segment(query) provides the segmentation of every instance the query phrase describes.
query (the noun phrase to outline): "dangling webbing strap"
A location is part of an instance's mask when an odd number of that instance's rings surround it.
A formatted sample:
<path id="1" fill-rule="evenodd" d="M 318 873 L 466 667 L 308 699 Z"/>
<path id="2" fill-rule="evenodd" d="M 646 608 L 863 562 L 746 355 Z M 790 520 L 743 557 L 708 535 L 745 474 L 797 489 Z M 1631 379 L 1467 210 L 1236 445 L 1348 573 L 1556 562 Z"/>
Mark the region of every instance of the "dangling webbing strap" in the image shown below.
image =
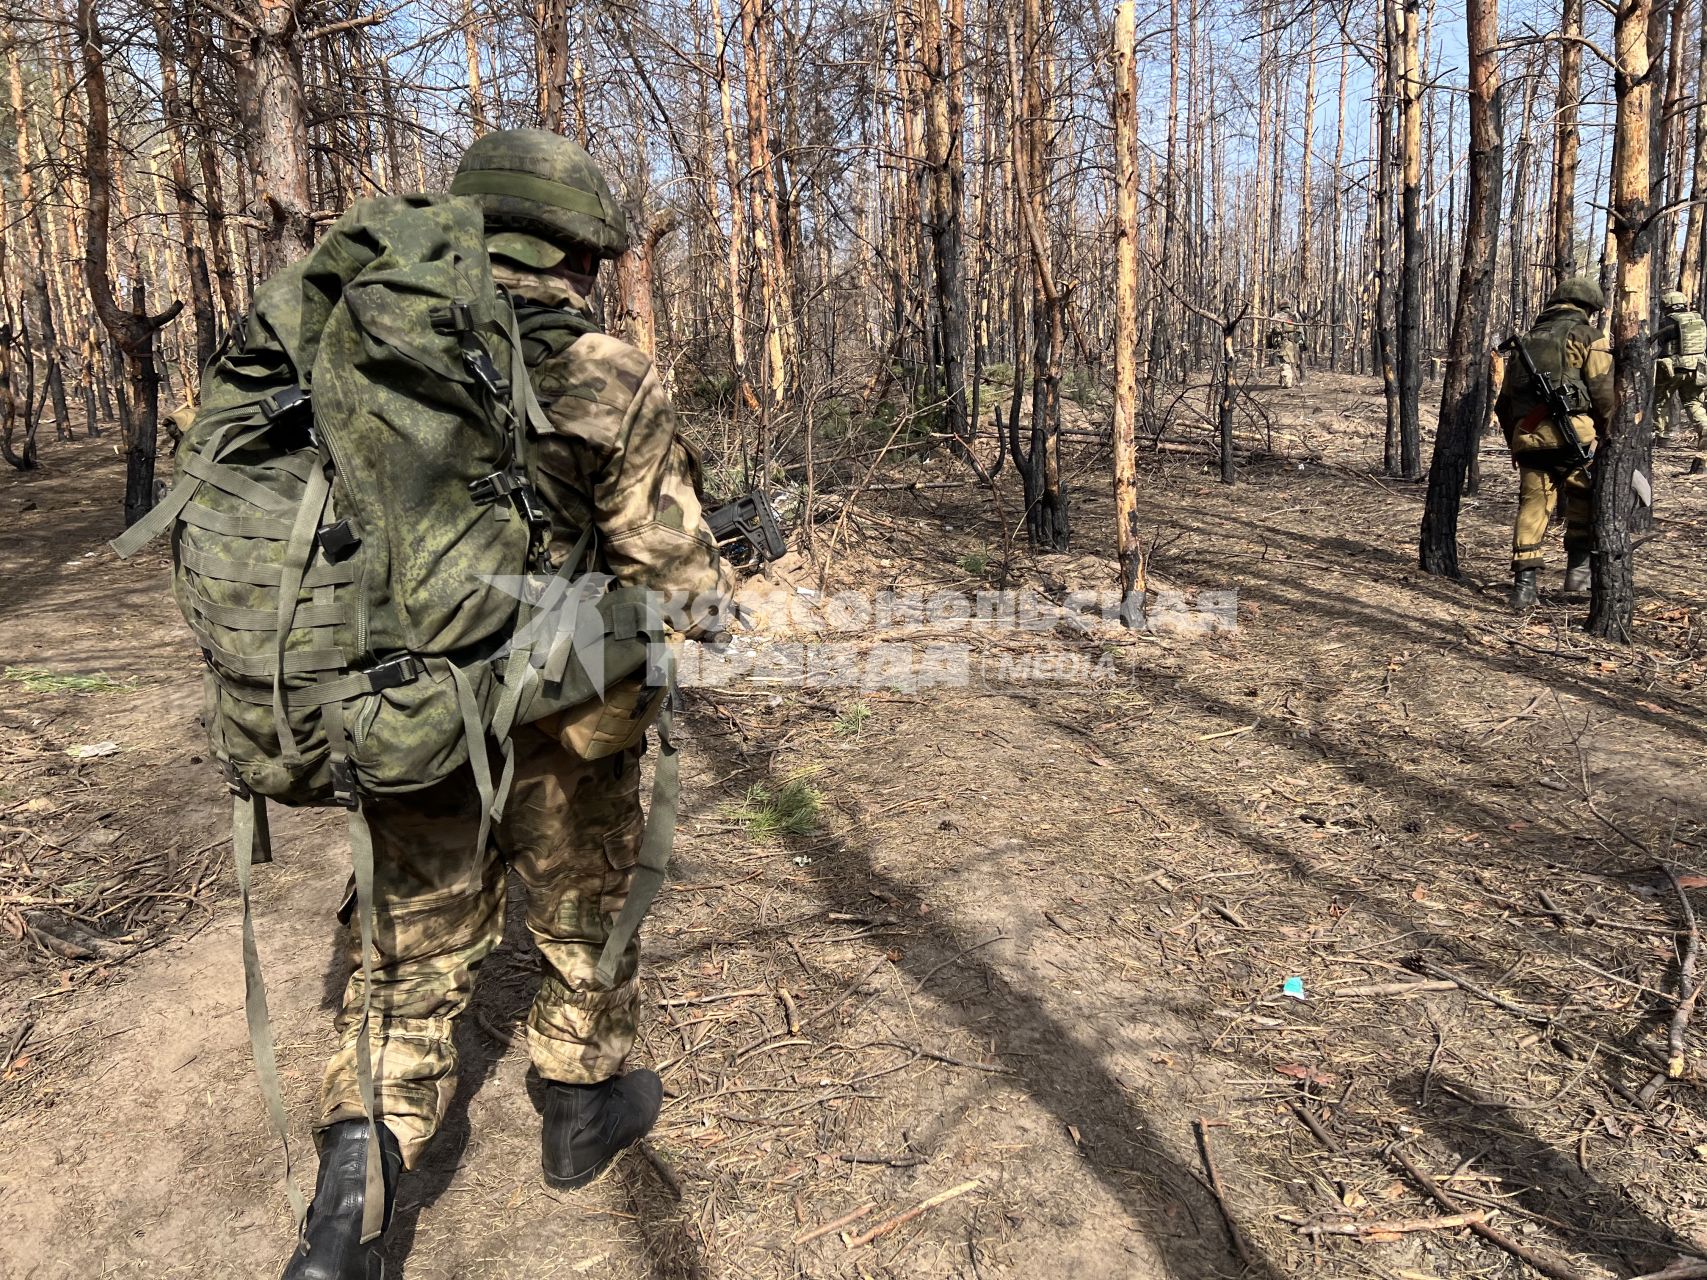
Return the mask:
<path id="1" fill-rule="evenodd" d="M 370 1034 L 372 1022 L 372 959 L 375 931 L 374 886 L 374 858 L 371 832 L 358 794 L 349 810 L 348 827 L 359 924 L 363 997 L 361 1017 L 356 1042 L 358 1088 L 368 1129 L 361 1242 L 365 1244 L 379 1236 L 384 1227 L 386 1193 L 382 1168 L 381 1146 L 377 1130 L 376 1101 Z"/>
<path id="2" fill-rule="evenodd" d="M 241 926 L 245 984 L 245 1010 L 254 1063 L 272 1131 L 284 1150 L 286 1189 L 300 1236 L 306 1216 L 306 1202 L 294 1176 L 287 1120 L 278 1076 L 271 1026 L 254 933 L 251 898 L 251 874 L 258 831 L 265 831 L 265 800 L 256 794 L 234 796 L 232 827 L 233 848 L 242 912 Z"/>
<path id="3" fill-rule="evenodd" d="M 363 1243 L 376 1238 L 383 1230 L 385 1191 L 381 1159 L 370 1036 L 372 1024 L 372 960 L 375 932 L 374 889 L 374 856 L 371 830 L 348 767 L 348 736 L 343 702 L 326 703 L 322 713 L 328 739 L 337 798 L 348 810 L 348 834 L 356 896 L 362 982 L 362 1011 L 355 1041 L 358 1089 L 369 1131 L 366 1161 L 362 1229 Z"/>
<path id="4" fill-rule="evenodd" d="M 481 818 L 476 848 L 483 854 L 494 816 L 495 793 L 487 742 L 487 731 L 478 700 L 467 673 L 452 662 L 449 666 L 463 722 L 467 749 L 481 806 Z"/>
<path id="5" fill-rule="evenodd" d="M 204 463 L 201 457 L 192 456 L 186 460 L 171 490 L 164 499 L 118 537 L 108 544 L 121 559 L 127 559 L 143 547 L 165 533 L 198 492 L 202 483 L 212 474 L 227 478 L 235 474 L 215 463 Z M 225 452 L 228 439 L 242 424 L 233 422 L 210 438 L 205 450 L 206 458 L 217 459 Z M 250 442 L 267 429 L 263 427 L 252 429 L 231 442 L 230 449 L 234 450 Z M 277 501 L 269 493 L 269 502 Z"/>
<path id="6" fill-rule="evenodd" d="M 665 881 L 674 843 L 679 795 L 680 755 L 673 738 L 673 703 L 676 695 L 674 650 L 666 645 L 660 663 L 663 686 L 663 706 L 656 724 L 659 750 L 656 765 L 650 809 L 637 865 L 622 909 L 610 930 L 596 970 L 596 978 L 607 990 L 615 986 L 616 972 L 629 945 Z"/>

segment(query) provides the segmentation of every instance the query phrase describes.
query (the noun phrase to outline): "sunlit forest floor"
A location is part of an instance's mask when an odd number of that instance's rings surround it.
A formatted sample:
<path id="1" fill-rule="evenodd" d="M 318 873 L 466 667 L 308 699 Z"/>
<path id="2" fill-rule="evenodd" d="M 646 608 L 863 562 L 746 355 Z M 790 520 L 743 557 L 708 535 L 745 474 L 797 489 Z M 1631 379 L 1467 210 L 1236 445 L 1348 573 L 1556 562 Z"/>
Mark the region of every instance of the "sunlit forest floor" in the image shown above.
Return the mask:
<path id="1" fill-rule="evenodd" d="M 1317 374 L 1300 390 L 1257 389 L 1274 429 L 1229 489 L 1191 453 L 1147 454 L 1141 499 L 1152 587 L 1190 602 L 1236 588 L 1237 628 L 1130 631 L 1078 618 L 1026 635 L 933 624 L 907 638 L 970 643 L 988 676 L 967 687 L 850 689 L 756 682 L 689 694 L 685 809 L 674 882 L 651 917 L 641 1060 L 659 1066 L 671 1094 L 650 1146 L 593 1189 L 563 1197 L 539 1185 L 536 1104 L 520 1028 L 535 977 L 518 913 L 459 1030 L 463 1074 L 446 1131 L 402 1191 L 387 1276 L 838 1277 L 1514 1277 L 1529 1269 L 1445 1216 L 1478 1213 L 1507 1240 L 1597 1277 L 1637 1275 L 1707 1248 L 1707 1118 L 1696 1032 L 1679 1081 L 1661 1083 L 1687 928 L 1681 893 L 1707 886 L 1703 615 L 1707 482 L 1681 478 L 1686 451 L 1658 454 L 1656 533 L 1641 546 L 1638 643 L 1610 648 L 1571 630 L 1586 605 L 1550 594 L 1528 619 L 1504 610 L 1513 478 L 1494 439 L 1462 524 L 1470 581 L 1427 580 L 1413 570 L 1421 488 L 1378 477 L 1382 408 L 1374 382 Z M 0 1275 L 276 1277 L 291 1235 L 244 1031 L 236 915 L 224 863 L 228 798 L 201 754 L 199 661 L 168 597 L 163 553 L 121 565 L 107 552 L 123 477 L 109 441 L 50 446 L 44 471 L 0 478 L 0 654 Z M 949 459 L 896 462 L 844 522 L 832 501 L 814 532 L 827 580 L 797 560 L 758 593 L 1034 587 L 1050 598 L 1113 582 L 1106 460 L 1089 443 L 1071 457 L 1077 552 L 1005 562 L 999 512 Z M 348 866 L 336 818 L 303 812 L 276 821 L 277 864 L 260 872 L 258 914 L 283 1076 L 301 1153 L 342 978 L 333 918 Z M 1096 674 L 1066 683 L 1011 678 L 1029 655 L 1087 657 Z M 1399 1158 L 1438 1181 L 1457 1209 L 1430 1200 Z M 945 1192 L 958 1193 L 865 1242 L 872 1229 Z M 1003 480 L 1006 519 L 1019 509 L 1011 469 Z"/>

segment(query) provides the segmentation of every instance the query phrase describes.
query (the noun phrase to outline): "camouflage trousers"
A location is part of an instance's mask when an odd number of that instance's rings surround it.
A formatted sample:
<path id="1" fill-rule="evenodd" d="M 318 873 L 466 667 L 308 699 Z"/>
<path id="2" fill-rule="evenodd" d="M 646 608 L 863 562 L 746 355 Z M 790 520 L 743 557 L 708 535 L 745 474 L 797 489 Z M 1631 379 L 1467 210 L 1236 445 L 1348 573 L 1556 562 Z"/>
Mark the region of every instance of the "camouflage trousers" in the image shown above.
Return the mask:
<path id="1" fill-rule="evenodd" d="M 1564 543 L 1567 551 L 1589 548 L 1593 538 L 1592 476 L 1586 468 L 1563 471 L 1557 467 L 1531 465 L 1528 458 L 1519 454 L 1519 500 L 1513 538 L 1513 572 L 1542 567 L 1545 559 L 1543 547 L 1550 522 L 1559 504 L 1562 490 L 1564 511 Z"/>
<path id="2" fill-rule="evenodd" d="M 588 763 L 535 729 L 516 732 L 516 771 L 510 799 L 486 849 L 477 850 L 479 801 L 467 771 L 425 791 L 371 801 L 367 807 L 374 842 L 376 920 L 370 1040 L 377 1106 L 411 1167 L 436 1129 L 454 1092 L 457 1063 L 452 1024 L 469 1002 L 476 969 L 501 940 L 508 869 L 515 869 L 526 892 L 525 923 L 543 958 L 543 977 L 526 1025 L 531 1059 L 542 1078 L 569 1083 L 596 1083 L 619 1072 L 636 1036 L 638 943 L 631 943 L 612 990 L 601 986 L 594 975 L 609 925 L 626 898 L 643 835 L 638 750 Z M 317 1128 L 363 1115 L 355 1053 L 364 995 L 359 966 L 347 982 L 337 1023 L 341 1042 L 326 1068 Z M 349 920 L 351 958 L 359 959 L 359 921 Z"/>
<path id="3" fill-rule="evenodd" d="M 1707 447 L 1707 406 L 1702 402 L 1703 391 L 1692 370 L 1685 370 L 1670 378 L 1659 377 L 1655 390 L 1656 402 L 1661 408 L 1658 418 L 1658 436 L 1663 439 L 1670 437 L 1676 425 L 1678 409 L 1695 429 L 1696 448 Z M 1672 398 L 1676 394 L 1675 406 Z"/>

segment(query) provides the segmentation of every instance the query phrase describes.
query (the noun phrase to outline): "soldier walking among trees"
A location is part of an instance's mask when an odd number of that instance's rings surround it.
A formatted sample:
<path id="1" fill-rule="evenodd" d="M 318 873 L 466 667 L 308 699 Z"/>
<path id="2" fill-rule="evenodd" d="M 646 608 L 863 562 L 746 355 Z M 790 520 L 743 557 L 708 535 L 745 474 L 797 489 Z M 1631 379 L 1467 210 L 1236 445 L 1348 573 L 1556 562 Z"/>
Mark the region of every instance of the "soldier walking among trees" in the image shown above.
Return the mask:
<path id="1" fill-rule="evenodd" d="M 663 1089 L 653 1071 L 623 1072 L 638 1020 L 638 920 L 661 883 L 674 825 L 676 763 L 667 730 L 673 671 L 669 631 L 694 639 L 717 631 L 732 582 L 701 508 L 700 469 L 648 356 L 602 332 L 593 308 L 599 264 L 627 248 L 626 218 L 587 152 L 556 132 L 519 128 L 481 136 L 464 153 L 448 196 L 387 197 L 355 203 L 309 256 L 258 286 L 250 313 L 207 367 L 202 405 L 185 435 L 173 494 L 114 545 L 125 555 L 171 528 L 180 602 L 209 666 L 208 736 L 236 798 L 232 829 L 244 915 L 247 1000 L 255 1059 L 275 1129 L 284 1138 L 283 1109 L 249 912 L 249 867 L 266 853 L 266 803 L 336 803 L 349 810 L 353 887 L 342 913 L 356 967 L 347 983 L 320 1095 L 318 1184 L 307 1211 L 286 1168 L 302 1231 L 284 1280 L 374 1280 L 402 1169 L 415 1166 L 455 1091 L 454 1022 L 469 1003 L 475 971 L 501 941 L 508 869 L 517 871 L 544 973 L 527 1022 L 530 1058 L 545 1087 L 541 1170 L 553 1189 L 584 1187 L 651 1129 Z M 649 825 L 639 802 L 640 756 L 655 720 L 661 742 Z"/>
<path id="2" fill-rule="evenodd" d="M 1707 388 L 1707 321 L 1689 305 L 1687 297 L 1681 291 L 1671 290 L 1661 295 L 1661 304 L 1667 316 L 1655 336 L 1659 353 L 1655 373 L 1656 438 L 1669 439 L 1676 415 L 1673 397 L 1695 432 L 1694 446 L 1698 461 L 1707 447 L 1707 406 L 1702 405 L 1702 394 Z"/>
<path id="3" fill-rule="evenodd" d="M 1266 342 L 1271 354 L 1270 362 L 1278 367 L 1279 384 L 1283 389 L 1303 385 L 1302 349 L 1303 329 L 1292 307 L 1283 308 L 1270 330 Z"/>
<path id="4" fill-rule="evenodd" d="M 1591 585 L 1592 509 L 1593 482 L 1589 466 L 1579 463 L 1579 452 L 1565 441 L 1542 391 L 1519 358 L 1507 361 L 1507 375 L 1494 408 L 1521 479 L 1513 539 L 1511 608 L 1522 611 L 1537 603 L 1537 575 L 1545 560 L 1543 545 L 1555 508 L 1562 505 L 1567 566 L 1562 589 L 1568 594 L 1586 593 Z M 1570 425 L 1583 450 L 1592 452 L 1598 438 L 1603 438 L 1616 406 L 1612 353 L 1605 334 L 1591 323 L 1606 306 L 1599 284 L 1583 276 L 1566 280 L 1553 292 L 1529 333 L 1520 339 L 1538 373 L 1562 390 L 1571 412 Z"/>
<path id="5" fill-rule="evenodd" d="M 519 729 L 514 784 L 490 846 L 471 859 L 481 800 L 466 770 L 432 789 L 373 807 L 380 960 L 374 968 L 374 1108 L 385 1153 L 388 1219 L 399 1165 L 412 1165 L 438 1126 L 454 1087 L 453 1020 L 467 1005 L 475 969 L 500 941 L 507 866 L 516 870 L 526 890 L 528 927 L 544 960 L 545 974 L 527 1023 L 533 1065 L 547 1085 L 541 1148 L 544 1177 L 560 1190 L 585 1185 L 653 1126 L 663 1091 L 653 1071 L 622 1072 L 637 1029 L 639 943 L 631 939 L 610 986 L 595 973 L 612 919 L 629 892 L 643 831 L 638 778 L 646 722 L 622 749 L 589 761 L 568 748 L 568 728 L 553 719 Z M 597 266 L 627 246 L 626 223 L 601 174 L 578 144 L 531 128 L 488 134 L 469 147 L 451 189 L 483 207 L 495 278 L 516 300 L 529 366 L 551 430 L 533 441 L 557 553 L 594 531 L 598 568 L 621 582 L 719 605 L 731 582 L 701 515 L 697 462 L 678 435 L 673 410 L 647 357 L 599 331 L 591 307 Z M 362 1002 L 359 973 L 352 978 L 339 1017 L 344 1043 L 329 1064 L 322 1090 L 320 1176 L 302 1244 L 285 1272 L 286 1280 L 366 1280 L 380 1242 L 361 1243 L 363 1165 L 368 1132 L 358 1088 L 355 1034 Z"/>

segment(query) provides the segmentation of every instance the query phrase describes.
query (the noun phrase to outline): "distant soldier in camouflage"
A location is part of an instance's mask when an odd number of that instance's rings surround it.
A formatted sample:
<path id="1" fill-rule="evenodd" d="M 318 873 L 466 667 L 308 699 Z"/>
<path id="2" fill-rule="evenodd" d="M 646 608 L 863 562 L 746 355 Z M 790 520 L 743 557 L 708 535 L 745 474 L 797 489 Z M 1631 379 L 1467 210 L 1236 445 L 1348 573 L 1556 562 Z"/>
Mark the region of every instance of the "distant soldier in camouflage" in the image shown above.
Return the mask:
<path id="1" fill-rule="evenodd" d="M 571 713 L 517 729 L 514 786 L 490 847 L 473 857 L 481 803 L 467 769 L 431 789 L 372 801 L 368 807 L 375 852 L 376 951 L 372 964 L 372 1064 L 389 1221 L 400 1166 L 412 1167 L 439 1125 L 456 1086 L 453 1023 L 469 1001 L 475 970 L 501 941 L 507 870 L 515 869 L 526 893 L 526 924 L 542 955 L 544 974 L 526 1026 L 532 1063 L 546 1084 L 542 1145 L 544 1179 L 557 1189 L 585 1186 L 652 1127 L 661 1105 L 661 1083 L 652 1071 L 622 1071 L 636 1033 L 638 944 L 631 942 L 611 986 L 594 973 L 611 923 L 629 891 L 644 826 L 638 789 L 648 698 L 618 687 L 599 711 L 605 744 L 616 734 L 626 747 L 594 760 L 574 753 Z M 625 219 L 598 170 L 579 145 L 539 129 L 486 134 L 465 153 L 451 191 L 481 203 L 495 278 L 513 297 L 535 389 L 553 432 L 531 440 L 559 558 L 589 529 L 596 533 L 596 570 L 701 606 L 684 625 L 690 637 L 708 628 L 733 584 L 703 521 L 697 457 L 683 439 L 657 373 L 644 354 L 600 332 L 591 304 L 598 264 L 627 248 Z M 359 969 L 347 985 L 337 1023 L 343 1039 L 327 1068 L 321 1092 L 319 1178 L 305 1233 L 284 1280 L 371 1280 L 381 1274 L 380 1241 L 360 1242 L 367 1140 L 355 1045 L 364 1000 Z"/>
<path id="2" fill-rule="evenodd" d="M 1687 297 L 1681 292 L 1673 290 L 1662 294 L 1661 301 L 1666 317 L 1655 337 L 1659 353 L 1655 373 L 1655 396 L 1659 410 L 1656 435 L 1663 440 L 1669 438 L 1675 419 L 1673 396 L 1695 429 L 1697 450 L 1707 446 L 1707 407 L 1702 404 L 1703 391 L 1707 389 L 1707 321 L 1689 305 Z"/>
<path id="3" fill-rule="evenodd" d="M 1303 329 L 1293 308 L 1283 308 L 1268 334 L 1267 344 L 1271 354 L 1270 361 L 1279 368 L 1279 383 L 1282 389 L 1302 385 L 1303 378 L 1302 355 Z"/>
<path id="4" fill-rule="evenodd" d="M 1562 502 L 1567 566 L 1563 586 L 1567 594 L 1585 593 L 1591 585 L 1592 477 L 1587 467 L 1579 466 L 1518 358 L 1506 362 L 1506 376 L 1494 408 L 1520 476 L 1519 501 L 1513 536 L 1513 585 L 1509 600 L 1514 611 L 1532 607 L 1537 599 L 1537 573 L 1544 561 L 1543 543 L 1554 511 Z M 1561 387 L 1572 410 L 1571 425 L 1579 441 L 1591 452 L 1611 421 L 1616 407 L 1612 352 L 1606 337 L 1591 321 L 1606 306 L 1601 287 L 1592 279 L 1578 276 L 1559 284 L 1523 341 L 1537 368 Z"/>

